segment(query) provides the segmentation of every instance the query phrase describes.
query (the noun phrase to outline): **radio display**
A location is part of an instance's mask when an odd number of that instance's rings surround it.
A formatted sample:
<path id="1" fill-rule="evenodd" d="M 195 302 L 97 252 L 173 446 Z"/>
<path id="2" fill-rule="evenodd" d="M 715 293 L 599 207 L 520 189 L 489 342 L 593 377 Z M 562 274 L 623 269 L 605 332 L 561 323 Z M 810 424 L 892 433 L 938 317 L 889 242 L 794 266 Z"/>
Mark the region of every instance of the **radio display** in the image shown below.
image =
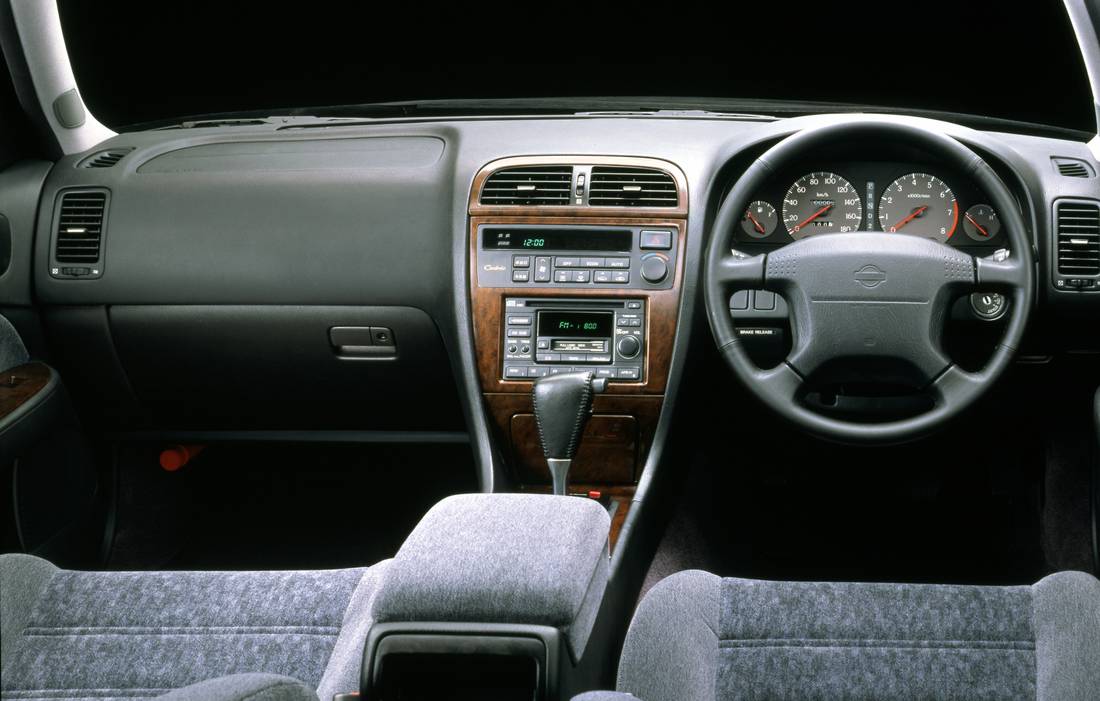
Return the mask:
<path id="1" fill-rule="evenodd" d="M 547 229 L 541 228 L 519 229 L 496 228 L 483 230 L 483 247 L 487 250 L 529 250 L 630 252 L 633 236 L 631 230 L 585 229 Z"/>
<path id="2" fill-rule="evenodd" d="M 538 336 L 562 337 L 611 338 L 613 329 L 613 312 L 553 311 L 538 311 Z"/>

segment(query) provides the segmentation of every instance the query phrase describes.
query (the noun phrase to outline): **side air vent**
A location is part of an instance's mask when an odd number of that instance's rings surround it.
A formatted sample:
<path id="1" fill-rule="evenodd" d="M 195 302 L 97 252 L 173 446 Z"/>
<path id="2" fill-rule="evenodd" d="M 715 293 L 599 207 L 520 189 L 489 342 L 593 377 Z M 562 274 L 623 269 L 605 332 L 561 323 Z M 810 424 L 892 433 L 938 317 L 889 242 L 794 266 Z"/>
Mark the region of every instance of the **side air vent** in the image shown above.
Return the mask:
<path id="1" fill-rule="evenodd" d="M 573 166 L 521 166 L 497 171 L 488 177 L 481 191 L 479 202 L 483 205 L 569 205 L 573 173 Z"/>
<path id="2" fill-rule="evenodd" d="M 676 183 L 672 176 L 660 170 L 630 167 L 608 166 L 594 166 L 592 170 L 588 202 L 592 206 L 629 207 L 676 207 L 678 203 L 678 193 Z"/>
<path id="3" fill-rule="evenodd" d="M 1075 201 L 1064 201 L 1057 204 L 1056 214 L 1058 269 L 1059 274 L 1070 276 L 1087 276 L 1100 274 L 1100 204 Z"/>
<path id="4" fill-rule="evenodd" d="M 123 157 L 129 153 L 132 149 L 113 149 L 96 153 L 80 162 L 77 167 L 84 168 L 108 168 L 117 164 Z"/>
<path id="5" fill-rule="evenodd" d="M 54 257 L 55 262 L 85 265 L 91 265 L 99 262 L 105 216 L 107 195 L 102 191 L 66 192 L 62 197 L 55 230 L 56 238 Z"/>
<path id="6" fill-rule="evenodd" d="M 1052 158 L 1051 160 L 1058 171 L 1062 176 L 1078 178 L 1090 178 L 1094 176 L 1094 172 L 1091 166 L 1086 162 L 1081 160 L 1068 158 Z"/>

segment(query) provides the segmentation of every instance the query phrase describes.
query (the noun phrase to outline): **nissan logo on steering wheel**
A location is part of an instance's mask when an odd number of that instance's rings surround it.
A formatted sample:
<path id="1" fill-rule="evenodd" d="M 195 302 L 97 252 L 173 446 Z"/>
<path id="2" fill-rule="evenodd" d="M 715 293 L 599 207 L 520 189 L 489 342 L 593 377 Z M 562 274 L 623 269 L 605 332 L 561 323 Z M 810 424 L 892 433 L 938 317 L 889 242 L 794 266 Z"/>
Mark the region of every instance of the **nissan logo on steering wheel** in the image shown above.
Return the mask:
<path id="1" fill-rule="evenodd" d="M 882 284 L 886 281 L 887 277 L 884 271 L 872 264 L 867 264 L 858 269 L 855 273 L 853 278 L 855 282 L 868 289 L 872 289 Z"/>

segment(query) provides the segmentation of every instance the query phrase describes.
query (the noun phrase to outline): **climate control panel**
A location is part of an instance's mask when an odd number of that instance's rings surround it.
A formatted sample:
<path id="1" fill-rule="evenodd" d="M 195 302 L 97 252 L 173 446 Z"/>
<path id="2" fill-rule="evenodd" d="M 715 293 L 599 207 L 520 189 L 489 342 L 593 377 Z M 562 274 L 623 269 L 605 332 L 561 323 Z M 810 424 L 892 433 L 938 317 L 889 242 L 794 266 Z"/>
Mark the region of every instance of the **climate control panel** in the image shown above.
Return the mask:
<path id="1" fill-rule="evenodd" d="M 638 382 L 644 380 L 645 356 L 646 302 L 641 299 L 594 299 L 530 298 L 510 297 L 505 299 L 503 334 L 501 351 L 503 380 L 525 380 L 561 373 L 591 369 L 597 376 L 611 380 Z"/>
<path id="2" fill-rule="evenodd" d="M 676 227 L 661 226 L 643 227 L 507 225 L 483 225 L 478 228 L 478 259 L 477 280 L 480 287 L 511 287 L 669 289 L 673 283 L 678 240 Z"/>

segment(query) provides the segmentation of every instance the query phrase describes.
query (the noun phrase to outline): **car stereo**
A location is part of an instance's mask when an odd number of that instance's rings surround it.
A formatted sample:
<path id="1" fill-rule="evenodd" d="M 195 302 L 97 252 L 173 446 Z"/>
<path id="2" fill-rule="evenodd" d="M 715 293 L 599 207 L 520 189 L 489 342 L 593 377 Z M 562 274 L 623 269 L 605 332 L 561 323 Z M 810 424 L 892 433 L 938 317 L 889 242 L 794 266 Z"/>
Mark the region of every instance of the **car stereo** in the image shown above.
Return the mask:
<path id="1" fill-rule="evenodd" d="M 535 298 L 506 298 L 505 305 L 502 356 L 503 360 L 502 375 L 505 380 L 530 379 L 567 372 L 590 369 L 599 377 L 622 381 L 639 381 L 643 380 L 645 331 L 645 302 L 640 299 L 569 299 L 539 297 Z"/>

